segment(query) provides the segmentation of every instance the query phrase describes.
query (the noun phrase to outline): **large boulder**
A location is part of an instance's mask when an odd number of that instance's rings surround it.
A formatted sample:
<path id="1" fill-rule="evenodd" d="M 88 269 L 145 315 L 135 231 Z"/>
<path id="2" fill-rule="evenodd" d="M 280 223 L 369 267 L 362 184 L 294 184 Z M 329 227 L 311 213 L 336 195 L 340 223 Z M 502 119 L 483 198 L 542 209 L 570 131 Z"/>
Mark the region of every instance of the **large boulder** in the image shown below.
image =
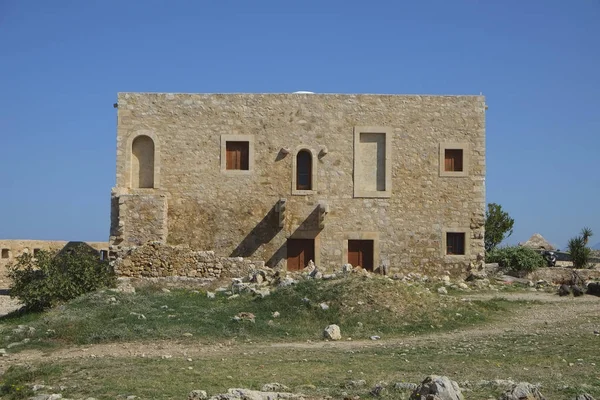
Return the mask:
<path id="1" fill-rule="evenodd" d="M 339 340 L 341 340 L 341 332 L 339 326 L 334 324 L 331 324 L 324 329 L 323 335 L 325 339 L 334 340 L 334 341 Z"/>
<path id="2" fill-rule="evenodd" d="M 587 285 L 587 289 L 586 293 L 591 295 L 600 296 L 600 282 L 591 282 Z"/>
<path id="3" fill-rule="evenodd" d="M 499 397 L 499 400 L 546 400 L 539 390 L 537 386 L 531 384 L 526 382 L 522 382 L 513 385 L 505 392 Z"/>
<path id="4" fill-rule="evenodd" d="M 444 376 L 431 375 L 424 379 L 412 393 L 409 400 L 465 400 L 457 383 Z"/>

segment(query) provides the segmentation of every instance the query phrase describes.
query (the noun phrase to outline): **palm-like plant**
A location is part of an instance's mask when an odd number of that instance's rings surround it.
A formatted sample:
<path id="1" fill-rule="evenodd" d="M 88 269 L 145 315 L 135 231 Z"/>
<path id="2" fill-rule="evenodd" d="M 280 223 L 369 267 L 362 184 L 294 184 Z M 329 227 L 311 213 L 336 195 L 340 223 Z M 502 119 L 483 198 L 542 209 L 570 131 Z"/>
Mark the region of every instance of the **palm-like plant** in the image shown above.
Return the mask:
<path id="1" fill-rule="evenodd" d="M 584 247 L 586 245 L 587 245 L 589 238 L 589 237 L 593 236 L 593 233 L 591 229 L 587 227 L 585 227 L 581 230 L 580 234 L 583 240 Z"/>

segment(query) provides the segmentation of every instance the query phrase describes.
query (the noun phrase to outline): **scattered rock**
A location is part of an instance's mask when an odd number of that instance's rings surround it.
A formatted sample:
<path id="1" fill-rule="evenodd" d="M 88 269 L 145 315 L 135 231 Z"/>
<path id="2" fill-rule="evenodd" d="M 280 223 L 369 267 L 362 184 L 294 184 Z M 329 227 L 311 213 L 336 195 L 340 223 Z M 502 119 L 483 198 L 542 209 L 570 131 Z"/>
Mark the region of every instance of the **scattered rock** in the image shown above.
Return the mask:
<path id="1" fill-rule="evenodd" d="M 272 314 L 273 319 L 274 318 L 276 318 L 280 317 L 280 313 L 278 311 L 274 311 Z"/>
<path id="2" fill-rule="evenodd" d="M 342 336 L 341 337 L 341 332 L 339 326 L 334 324 L 331 324 L 324 329 L 323 335 L 325 339 L 334 340 L 334 341 L 341 340 Z"/>
<path id="3" fill-rule="evenodd" d="M 170 293 L 171 291 L 170 290 L 166 288 L 162 288 L 162 292 L 166 293 Z"/>
<path id="4" fill-rule="evenodd" d="M 586 293 L 590 295 L 600 296 L 600 282 L 591 282 L 587 285 L 587 289 Z"/>
<path id="5" fill-rule="evenodd" d="M 299 400 L 303 398 L 302 395 L 293 393 L 283 392 L 267 392 L 245 389 L 233 388 L 235 389 L 228 389 L 228 392 L 225 394 L 218 394 L 209 398 L 212 400 L 266 400 L 289 399 L 297 399 Z"/>
<path id="6" fill-rule="evenodd" d="M 365 380 L 351 380 L 347 382 L 346 381 L 345 387 L 350 388 L 354 388 L 363 387 L 367 384 Z"/>
<path id="7" fill-rule="evenodd" d="M 381 396 L 384 393 L 385 389 L 385 384 L 381 383 L 378 383 L 371 389 L 370 394 L 377 397 Z"/>
<path id="8" fill-rule="evenodd" d="M 188 400 L 207 400 L 208 398 L 207 392 L 203 390 L 192 390 L 188 395 Z"/>
<path id="9" fill-rule="evenodd" d="M 139 319 L 146 320 L 146 318 L 144 314 L 134 312 L 130 312 L 130 315 L 136 316 Z"/>
<path id="10" fill-rule="evenodd" d="M 505 392 L 499 397 L 499 400 L 520 400 L 524 399 L 529 400 L 545 400 L 545 398 L 540 392 L 537 386 L 531 384 L 526 382 L 522 382 L 513 385 Z"/>
<path id="11" fill-rule="evenodd" d="M 583 289 L 576 285 L 572 285 L 571 290 L 573 294 L 574 297 L 578 297 L 583 295 L 584 293 Z"/>
<path id="12" fill-rule="evenodd" d="M 326 303 L 320 303 L 319 305 L 322 310 L 327 310 L 329 309 L 329 305 Z"/>
<path id="13" fill-rule="evenodd" d="M 571 294 L 571 292 L 569 286 L 565 284 L 561 284 L 558 290 L 558 295 L 561 296 L 567 296 Z"/>
<path id="14" fill-rule="evenodd" d="M 274 382 L 276 383 L 269 383 L 262 386 L 261 391 L 266 392 L 276 392 L 289 391 L 290 389 L 286 386 L 282 384 L 278 383 Z"/>
<path id="15" fill-rule="evenodd" d="M 381 338 L 381 337 L 377 335 L 372 335 L 374 336 L 370 336 L 370 339 L 374 341 L 382 339 Z"/>
<path id="16" fill-rule="evenodd" d="M 283 287 L 294 285 L 298 283 L 298 281 L 290 277 L 286 277 L 280 281 L 278 285 L 278 286 Z"/>
<path id="17" fill-rule="evenodd" d="M 207 298 L 212 299 L 214 299 L 216 297 L 216 293 L 208 291 L 207 290 L 206 296 L 207 294 Z"/>
<path id="18" fill-rule="evenodd" d="M 418 386 L 417 384 L 413 383 L 402 382 L 398 382 L 394 384 L 394 389 L 397 390 L 409 390 L 414 391 Z"/>
<path id="19" fill-rule="evenodd" d="M 253 313 L 247 312 L 241 312 L 232 318 L 236 321 L 248 321 L 254 323 L 255 323 L 255 316 Z"/>
<path id="20" fill-rule="evenodd" d="M 457 383 L 444 376 L 430 375 L 414 390 L 410 397 L 410 400 L 465 400 Z"/>
<path id="21" fill-rule="evenodd" d="M 439 287 L 437 290 L 438 293 L 443 295 L 447 295 L 448 293 L 447 289 L 445 288 L 447 287 L 441 286 L 443 287 Z"/>
<path id="22" fill-rule="evenodd" d="M 352 272 L 353 268 L 353 266 L 351 264 L 347 263 L 345 264 L 343 264 L 342 269 L 341 268 L 342 273 L 348 273 Z"/>

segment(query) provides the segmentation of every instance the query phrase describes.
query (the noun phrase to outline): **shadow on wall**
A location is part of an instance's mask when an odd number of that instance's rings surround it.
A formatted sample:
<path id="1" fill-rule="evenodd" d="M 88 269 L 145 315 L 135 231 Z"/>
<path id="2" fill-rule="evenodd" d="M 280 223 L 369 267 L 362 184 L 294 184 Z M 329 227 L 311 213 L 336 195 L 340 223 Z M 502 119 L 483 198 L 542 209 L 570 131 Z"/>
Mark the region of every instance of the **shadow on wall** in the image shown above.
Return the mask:
<path id="1" fill-rule="evenodd" d="M 279 227 L 278 218 L 278 213 L 276 210 L 276 203 L 263 218 L 233 251 L 229 257 L 251 257 L 261 245 L 268 243 L 273 239 L 282 228 Z"/>
<path id="2" fill-rule="evenodd" d="M 323 229 L 319 227 L 319 206 L 317 206 L 298 227 L 290 236 L 290 238 L 294 238 L 299 232 L 308 231 L 315 232 L 315 237 Z M 280 248 L 273 254 L 270 259 L 265 262 L 267 267 L 274 268 L 282 261 L 287 258 L 287 242 L 284 242 Z"/>

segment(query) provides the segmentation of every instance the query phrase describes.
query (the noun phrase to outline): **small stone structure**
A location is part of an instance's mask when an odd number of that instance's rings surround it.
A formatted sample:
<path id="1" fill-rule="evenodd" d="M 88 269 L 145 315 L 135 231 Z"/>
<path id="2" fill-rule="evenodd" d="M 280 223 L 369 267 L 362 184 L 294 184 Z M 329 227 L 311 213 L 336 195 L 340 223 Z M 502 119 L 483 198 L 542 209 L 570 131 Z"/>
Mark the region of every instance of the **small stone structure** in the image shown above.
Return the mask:
<path id="1" fill-rule="evenodd" d="M 24 240 L 0 240 L 0 288 L 6 288 L 10 285 L 7 276 L 7 265 L 11 263 L 23 253 L 29 253 L 34 254 L 38 251 L 42 250 L 49 251 L 60 251 L 69 241 Z M 106 242 L 84 242 L 99 252 L 99 258 L 108 259 L 109 253 L 109 244 Z"/>
<path id="2" fill-rule="evenodd" d="M 523 243 L 519 243 L 520 246 L 527 247 L 536 250 L 540 250 L 553 251 L 557 249 L 547 241 L 542 235 L 538 233 L 534 233 L 530 238 L 530 239 Z"/>
<path id="3" fill-rule="evenodd" d="M 216 257 L 242 257 L 262 260 L 273 269 L 302 270 L 311 259 L 324 271 L 336 270 L 345 263 L 375 271 L 383 267 L 389 274 L 415 272 L 434 274 L 447 270 L 460 275 L 484 253 L 485 171 L 485 100 L 483 96 L 438 96 L 350 94 L 183 94 L 119 93 L 118 102 L 116 186 L 112 192 L 110 244 L 115 251 L 152 242 L 186 246 L 195 250 L 214 250 Z M 144 269 L 156 274 L 156 265 Z"/>

